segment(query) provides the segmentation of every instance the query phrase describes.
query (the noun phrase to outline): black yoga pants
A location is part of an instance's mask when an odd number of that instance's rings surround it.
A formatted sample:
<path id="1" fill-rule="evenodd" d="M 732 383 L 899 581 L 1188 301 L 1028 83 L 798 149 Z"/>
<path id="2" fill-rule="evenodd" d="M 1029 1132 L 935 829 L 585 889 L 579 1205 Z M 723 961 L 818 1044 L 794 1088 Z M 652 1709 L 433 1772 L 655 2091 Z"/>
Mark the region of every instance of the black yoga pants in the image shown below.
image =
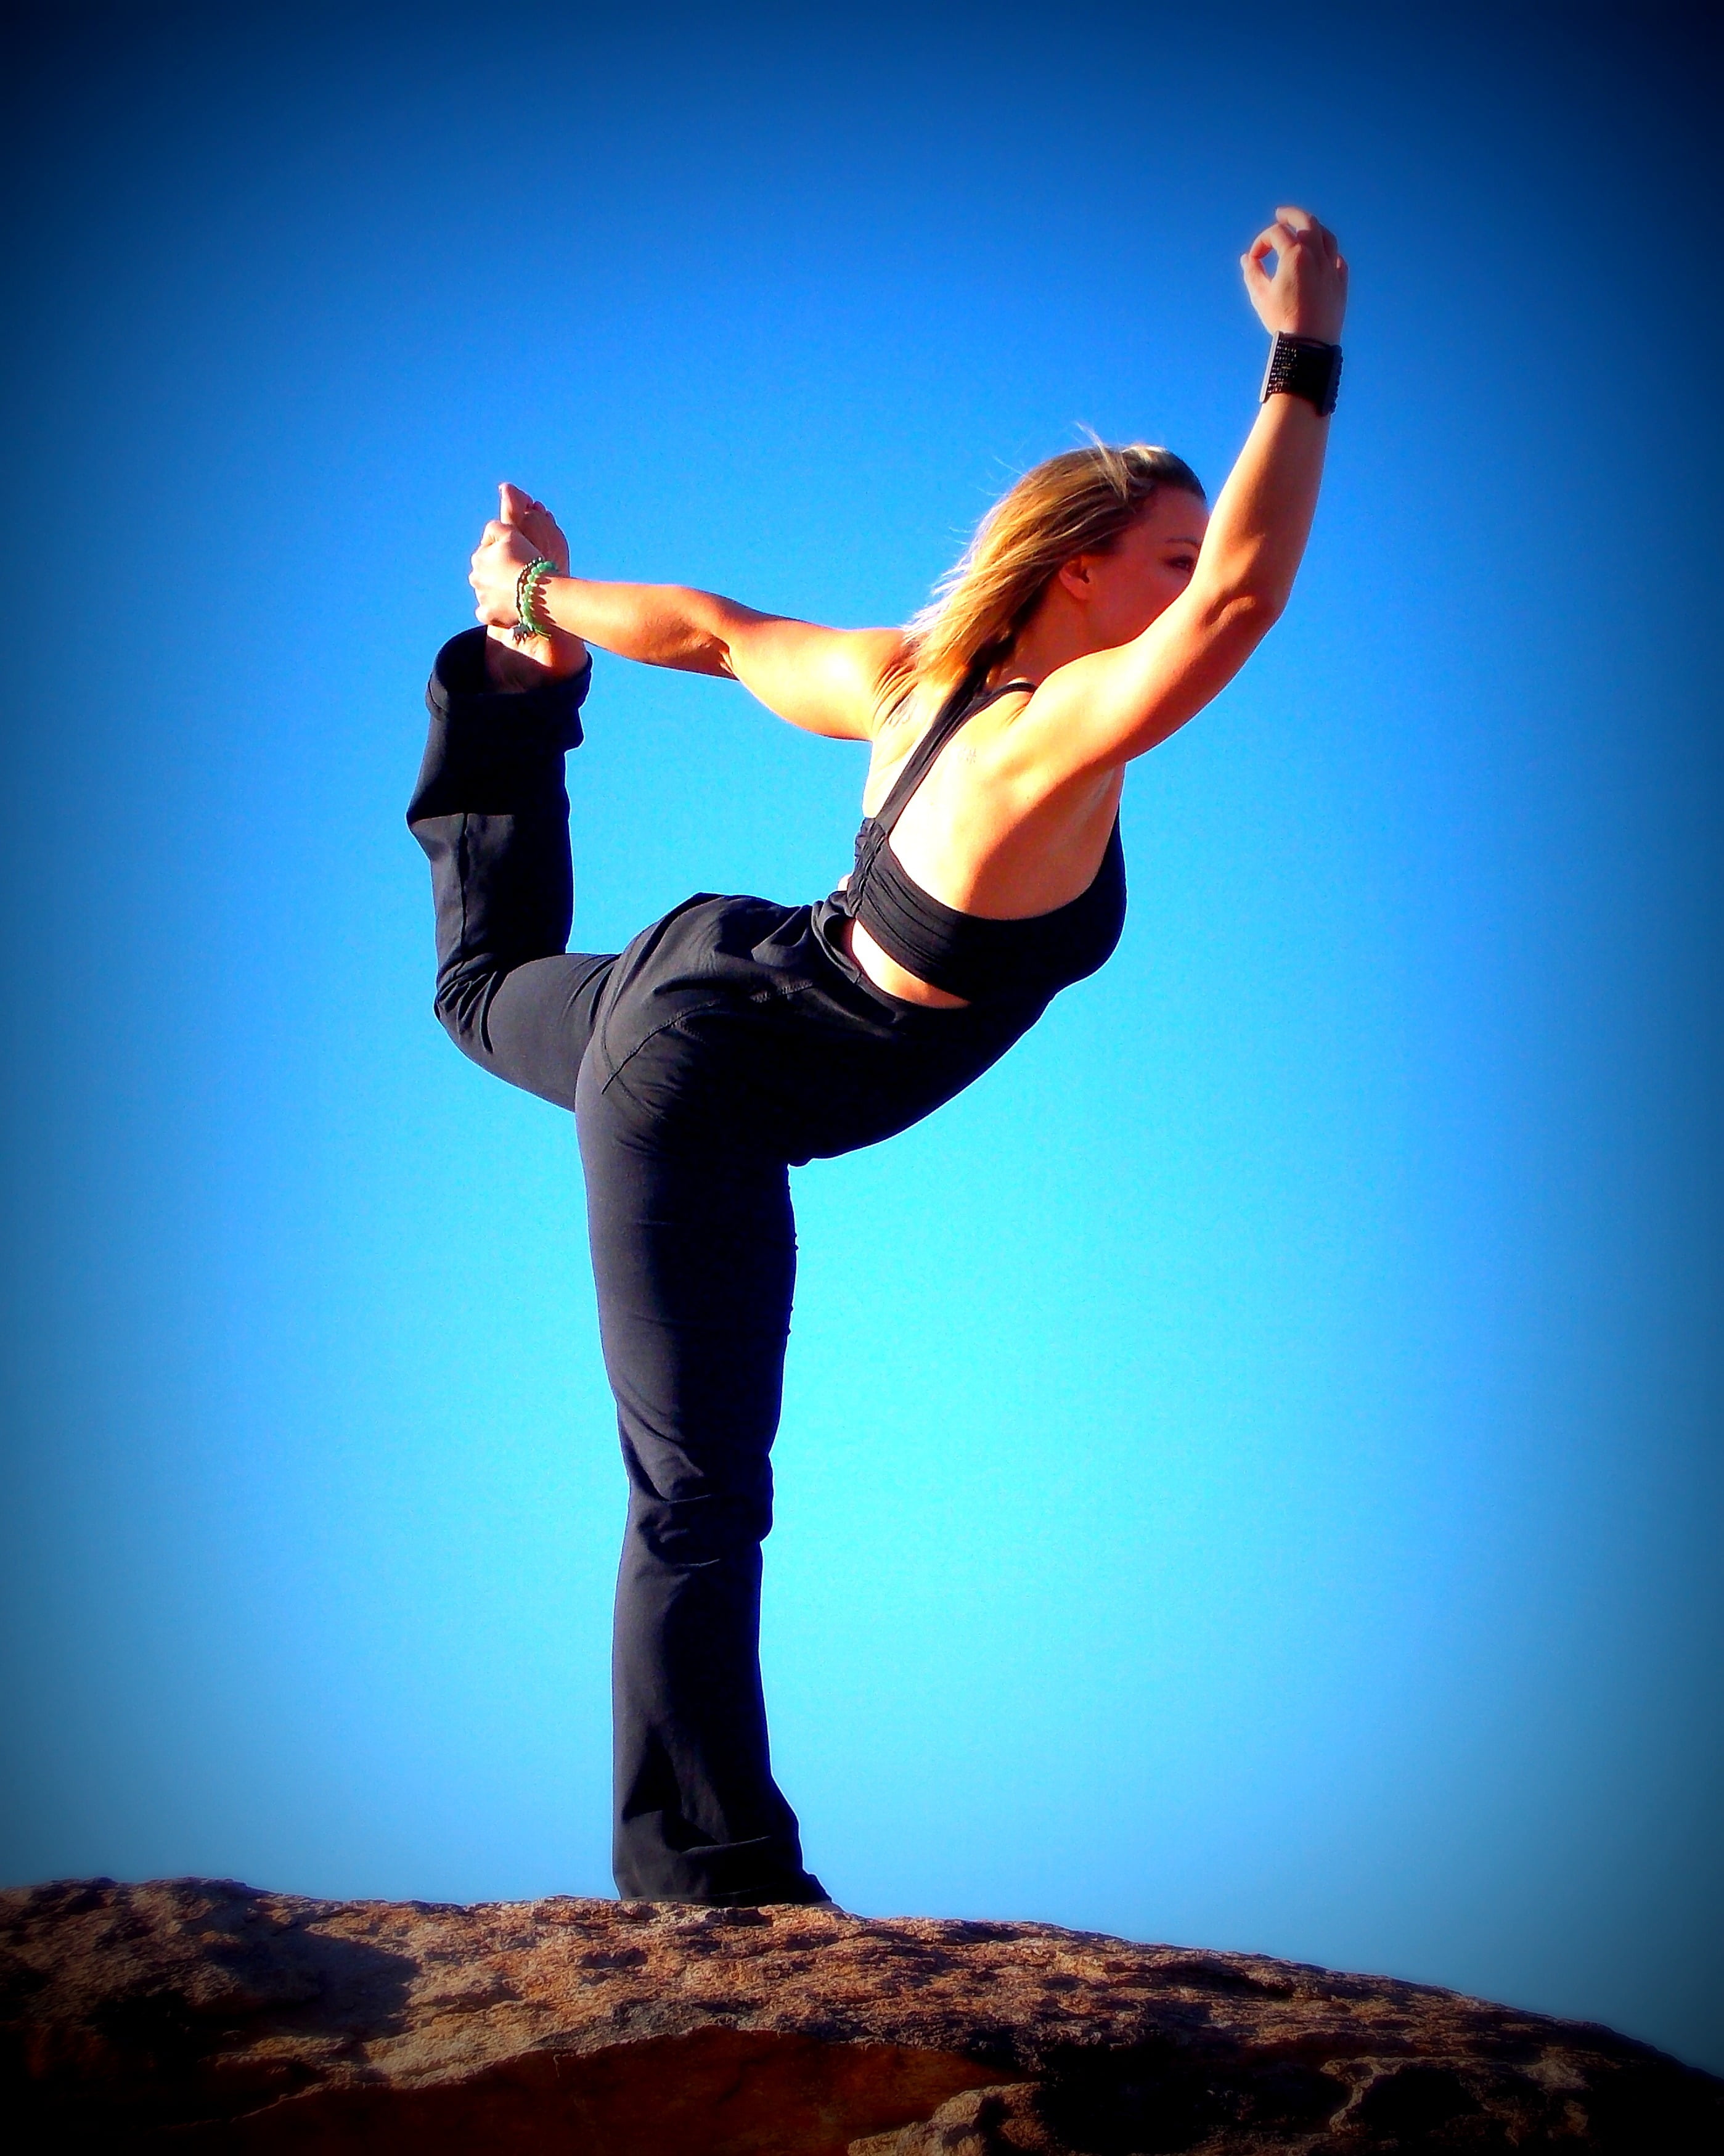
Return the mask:
<path id="1" fill-rule="evenodd" d="M 431 862 L 438 929 L 437 1014 L 463 1051 L 497 1075 L 576 1113 L 603 1342 L 629 1485 L 627 1522 L 617 1588 L 613 1658 L 615 1878 L 623 1896 L 721 1904 L 815 1900 L 824 1891 L 803 1866 L 797 1820 L 772 1774 L 757 1655 L 762 1542 L 772 1524 L 771 1449 L 777 1427 L 796 1264 L 788 1166 L 870 1142 L 922 1116 L 1003 1053 L 1039 1009 L 929 1012 L 884 998 L 857 973 L 833 934 L 829 909 L 699 895 L 611 956 L 567 953 L 572 896 L 563 755 L 582 738 L 578 711 L 590 675 L 512 696 L 485 687 L 482 631 L 444 646 L 428 692 L 432 731 L 408 821 Z"/>

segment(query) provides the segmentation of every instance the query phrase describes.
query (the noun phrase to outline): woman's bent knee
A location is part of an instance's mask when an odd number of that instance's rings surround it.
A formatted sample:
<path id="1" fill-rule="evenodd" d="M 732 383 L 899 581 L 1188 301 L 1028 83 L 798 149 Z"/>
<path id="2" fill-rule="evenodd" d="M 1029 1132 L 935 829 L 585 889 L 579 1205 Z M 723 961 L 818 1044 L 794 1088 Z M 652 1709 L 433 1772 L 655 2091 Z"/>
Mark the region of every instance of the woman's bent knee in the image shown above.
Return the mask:
<path id="1" fill-rule="evenodd" d="M 454 973 L 439 979 L 434 1000 L 434 1014 L 454 1045 L 471 1059 L 482 1064 L 489 1062 L 490 1044 L 486 1035 L 485 1018 L 490 1000 L 502 976 L 489 968 L 484 972 L 469 974 Z"/>
<path id="2" fill-rule="evenodd" d="M 658 1564 L 679 1569 L 715 1565 L 753 1557 L 772 1527 L 771 1495 L 723 1494 L 680 1499 L 649 1500 L 635 1494 L 629 1508 L 629 1537 Z"/>

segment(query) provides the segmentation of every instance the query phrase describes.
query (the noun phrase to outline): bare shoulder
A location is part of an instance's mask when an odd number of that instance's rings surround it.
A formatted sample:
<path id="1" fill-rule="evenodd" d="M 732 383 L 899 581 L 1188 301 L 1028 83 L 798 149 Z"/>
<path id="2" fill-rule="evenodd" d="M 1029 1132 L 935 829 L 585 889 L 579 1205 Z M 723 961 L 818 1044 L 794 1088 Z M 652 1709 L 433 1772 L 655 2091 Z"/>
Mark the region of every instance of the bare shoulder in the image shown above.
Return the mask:
<path id="1" fill-rule="evenodd" d="M 1075 717 L 1081 701 L 1081 686 L 1061 667 L 1039 684 L 1014 685 L 968 721 L 947 754 L 957 765 L 968 765 L 997 799 L 1012 801 L 1020 814 L 1041 813 L 1056 801 L 1084 805 L 1082 814 L 1102 794 L 1116 795 L 1124 757 L 1095 757 L 1083 741 Z"/>
<path id="2" fill-rule="evenodd" d="M 849 630 L 731 607 L 726 625 L 725 669 L 779 716 L 808 731 L 834 737 L 871 741 L 876 730 L 883 685 L 902 647 L 903 632 L 896 629 Z"/>
<path id="3" fill-rule="evenodd" d="M 907 641 L 901 628 L 882 628 L 839 632 L 844 645 L 842 664 L 856 711 L 862 721 L 861 737 L 874 742 L 902 731 L 909 700 L 891 694 L 892 680 L 902 664 Z"/>

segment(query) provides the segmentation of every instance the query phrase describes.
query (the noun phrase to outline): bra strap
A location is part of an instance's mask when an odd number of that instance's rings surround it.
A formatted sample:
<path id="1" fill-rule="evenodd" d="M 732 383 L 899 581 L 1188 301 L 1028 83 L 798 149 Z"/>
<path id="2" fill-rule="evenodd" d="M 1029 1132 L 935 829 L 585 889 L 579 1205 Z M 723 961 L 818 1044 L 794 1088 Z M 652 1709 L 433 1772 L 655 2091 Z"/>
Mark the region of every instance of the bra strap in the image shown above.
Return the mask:
<path id="1" fill-rule="evenodd" d="M 977 694 L 967 675 L 955 688 L 916 746 L 875 815 L 870 820 L 883 835 L 889 834 L 944 746 L 971 716 L 999 697 L 1020 689 L 1034 690 L 1034 683 L 1014 680 Z"/>

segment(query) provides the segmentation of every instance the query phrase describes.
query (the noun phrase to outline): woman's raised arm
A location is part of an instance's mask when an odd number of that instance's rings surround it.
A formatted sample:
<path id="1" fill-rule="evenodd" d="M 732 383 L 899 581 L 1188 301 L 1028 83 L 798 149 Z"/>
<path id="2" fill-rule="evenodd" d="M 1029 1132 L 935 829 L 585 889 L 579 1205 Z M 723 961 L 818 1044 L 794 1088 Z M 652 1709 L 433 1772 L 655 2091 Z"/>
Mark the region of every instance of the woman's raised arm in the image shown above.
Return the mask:
<path id="1" fill-rule="evenodd" d="M 1218 500 L 1188 586 L 1141 634 L 1127 643 L 1077 658 L 1049 674 L 1017 721 L 1030 759 L 1061 783 L 1120 765 L 1154 747 L 1198 711 L 1232 680 L 1286 604 L 1310 531 L 1321 477 L 1330 422 L 1306 396 L 1279 393 L 1265 399 L 1249 436 Z M 1346 302 L 1347 267 L 1331 234 L 1301 209 L 1283 208 L 1242 259 L 1249 295 L 1266 329 L 1331 345 L 1338 343 Z M 1273 277 L 1264 265 L 1270 253 L 1278 258 Z"/>
<path id="2" fill-rule="evenodd" d="M 900 630 L 844 631 L 761 613 L 713 593 L 677 586 L 598 582 L 561 573 L 544 578 L 533 599 L 533 610 L 564 634 L 639 662 L 739 680 L 774 713 L 805 730 L 835 737 L 869 739 L 875 731 L 878 685 L 902 643 Z M 543 506 L 506 485 L 501 490 L 501 516 L 487 524 L 469 578 L 477 595 L 477 617 L 495 634 L 515 624 L 516 583 L 521 568 L 541 554 L 566 572 L 567 544 Z"/>

